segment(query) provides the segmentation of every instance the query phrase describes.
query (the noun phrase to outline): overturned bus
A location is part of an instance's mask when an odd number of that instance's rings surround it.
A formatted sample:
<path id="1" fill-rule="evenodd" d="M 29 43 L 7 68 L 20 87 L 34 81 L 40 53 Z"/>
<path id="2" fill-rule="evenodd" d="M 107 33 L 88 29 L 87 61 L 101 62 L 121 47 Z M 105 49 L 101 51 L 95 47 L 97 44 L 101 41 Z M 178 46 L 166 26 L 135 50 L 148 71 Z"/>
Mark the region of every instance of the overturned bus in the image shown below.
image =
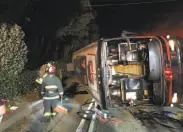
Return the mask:
<path id="1" fill-rule="evenodd" d="M 135 105 L 142 104 L 167 105 L 174 103 L 180 103 L 182 100 L 183 87 L 182 86 L 182 58 L 183 60 L 182 52 L 183 40 L 179 37 L 150 36 L 126 36 L 128 37 L 123 37 L 107 39 L 102 39 L 98 41 L 94 42 L 87 46 L 73 53 L 73 62 L 75 75 L 78 80 L 94 98 L 101 108 L 104 109 L 119 107 L 131 104 Z"/>

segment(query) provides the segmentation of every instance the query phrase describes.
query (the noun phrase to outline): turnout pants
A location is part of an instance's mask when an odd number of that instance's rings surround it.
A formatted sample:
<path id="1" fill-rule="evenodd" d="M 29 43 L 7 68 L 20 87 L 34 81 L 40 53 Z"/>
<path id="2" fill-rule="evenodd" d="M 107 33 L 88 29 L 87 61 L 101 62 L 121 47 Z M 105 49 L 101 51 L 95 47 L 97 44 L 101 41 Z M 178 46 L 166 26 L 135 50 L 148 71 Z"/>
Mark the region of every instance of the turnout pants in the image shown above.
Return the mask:
<path id="1" fill-rule="evenodd" d="M 56 114 L 56 112 L 54 112 L 54 109 L 57 105 L 59 100 L 57 99 L 44 99 L 43 103 L 44 107 L 44 116 L 46 117 L 55 116 Z"/>

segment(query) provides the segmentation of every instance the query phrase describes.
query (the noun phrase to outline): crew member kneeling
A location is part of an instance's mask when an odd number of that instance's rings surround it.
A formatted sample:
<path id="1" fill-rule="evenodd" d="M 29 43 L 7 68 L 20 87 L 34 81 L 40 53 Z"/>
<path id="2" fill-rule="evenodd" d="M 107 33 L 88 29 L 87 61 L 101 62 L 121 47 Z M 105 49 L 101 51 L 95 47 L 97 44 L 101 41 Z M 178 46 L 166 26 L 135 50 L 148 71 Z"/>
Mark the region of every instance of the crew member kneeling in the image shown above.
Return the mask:
<path id="1" fill-rule="evenodd" d="M 59 101 L 61 95 L 61 99 L 63 95 L 63 88 L 62 84 L 60 80 L 55 74 L 56 70 L 55 67 L 50 67 L 48 71 L 48 76 L 43 78 L 42 84 L 41 87 L 41 94 L 43 95 L 44 103 L 43 101 L 44 109 L 44 115 L 46 118 L 48 122 L 50 119 L 50 117 L 54 116 L 57 114 L 53 111 L 54 109 L 57 105 Z"/>

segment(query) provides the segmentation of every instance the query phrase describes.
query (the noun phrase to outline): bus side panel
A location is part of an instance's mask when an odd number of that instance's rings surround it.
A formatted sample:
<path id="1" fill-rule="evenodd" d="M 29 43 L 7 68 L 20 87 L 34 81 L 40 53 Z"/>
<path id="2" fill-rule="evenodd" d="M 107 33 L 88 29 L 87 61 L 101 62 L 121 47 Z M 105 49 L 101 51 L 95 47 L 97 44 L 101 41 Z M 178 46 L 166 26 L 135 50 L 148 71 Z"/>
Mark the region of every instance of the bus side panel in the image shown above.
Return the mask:
<path id="1" fill-rule="evenodd" d="M 87 73 L 86 68 L 86 56 L 79 56 L 75 58 L 74 61 L 74 69 L 75 75 L 79 81 L 83 84 L 87 85 L 88 84 L 87 79 L 87 75 L 86 71 Z"/>
<path id="2" fill-rule="evenodd" d="M 88 82 L 88 86 L 91 90 L 92 95 L 99 101 L 100 101 L 99 91 L 98 84 L 97 73 L 96 68 L 97 70 L 96 63 L 96 55 L 89 54 L 88 56 L 87 54 L 87 72 Z"/>
<path id="3" fill-rule="evenodd" d="M 73 59 L 74 71 L 78 80 L 82 84 L 84 88 L 86 88 L 89 93 L 94 97 L 98 104 L 101 104 L 100 97 L 99 89 L 98 84 L 98 80 L 97 75 L 98 77 L 97 68 L 97 62 L 96 64 L 97 58 L 97 50 L 98 42 L 96 42 L 80 50 L 73 53 Z M 83 64 L 80 64 L 80 66 L 76 66 L 78 65 L 76 61 L 80 56 L 85 57 L 86 57 L 86 68 L 85 66 L 86 74 L 86 83 L 85 81 L 81 81 L 81 74 L 79 74 L 77 73 L 82 71 L 80 70 L 84 70 L 82 66 L 81 65 Z"/>

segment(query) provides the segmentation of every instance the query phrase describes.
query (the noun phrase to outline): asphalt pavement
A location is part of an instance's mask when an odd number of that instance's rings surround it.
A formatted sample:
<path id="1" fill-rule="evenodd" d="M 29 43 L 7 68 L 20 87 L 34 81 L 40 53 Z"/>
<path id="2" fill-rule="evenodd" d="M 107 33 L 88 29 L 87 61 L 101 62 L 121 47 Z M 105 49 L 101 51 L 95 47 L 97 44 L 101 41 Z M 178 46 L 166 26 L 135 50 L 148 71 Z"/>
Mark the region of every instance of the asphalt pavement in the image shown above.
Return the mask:
<path id="1" fill-rule="evenodd" d="M 43 115 L 43 105 L 42 103 L 32 110 L 32 113 L 30 114 L 26 117 L 18 121 L 10 127 L 2 132 L 76 132 L 76 130 L 81 120 L 81 119 L 77 114 L 78 111 L 80 111 L 80 105 L 84 103 L 87 99 L 91 99 L 90 95 L 88 94 L 78 94 L 71 98 L 67 97 L 65 97 L 64 103 L 70 106 L 71 108 L 71 110 L 68 115 L 63 115 L 59 114 L 48 124 L 49 123 L 45 123 Z M 87 131 L 87 124 L 86 126 L 84 129 L 86 129 L 85 132 Z M 80 90 L 84 90 L 81 88 L 77 89 Z M 89 122 L 86 123 L 86 124 L 88 123 L 89 126 Z"/>
<path id="2" fill-rule="evenodd" d="M 12 126 L 2 132 L 76 132 L 77 129 L 81 121 L 81 119 L 77 114 L 77 112 L 81 110 L 80 107 L 87 100 L 92 98 L 89 94 L 78 94 L 73 97 L 65 97 L 64 103 L 70 106 L 71 107 L 71 111 L 66 115 L 62 115 L 60 114 L 55 117 L 49 124 L 46 124 L 43 117 L 43 104 L 37 105 L 33 110 L 32 108 L 32 113 L 20 120 L 16 120 L 18 121 L 12 125 Z M 177 129 L 171 129 L 163 126 L 151 120 L 144 120 L 144 122 L 141 122 L 141 121 L 134 118 L 126 109 L 122 108 L 117 108 L 119 109 L 110 109 L 109 111 L 111 115 L 122 121 L 118 124 L 120 125 L 115 125 L 115 123 L 113 119 L 107 122 L 102 120 L 98 118 L 95 122 L 95 130 L 91 131 L 93 132 L 182 132 L 183 128 Z M 80 132 L 87 132 L 87 128 L 89 127 L 90 122 L 86 121 L 85 124 L 84 128 L 80 129 L 83 130 Z M 81 86 L 80 88 L 79 86 L 78 91 L 82 91 L 84 90 Z"/>

